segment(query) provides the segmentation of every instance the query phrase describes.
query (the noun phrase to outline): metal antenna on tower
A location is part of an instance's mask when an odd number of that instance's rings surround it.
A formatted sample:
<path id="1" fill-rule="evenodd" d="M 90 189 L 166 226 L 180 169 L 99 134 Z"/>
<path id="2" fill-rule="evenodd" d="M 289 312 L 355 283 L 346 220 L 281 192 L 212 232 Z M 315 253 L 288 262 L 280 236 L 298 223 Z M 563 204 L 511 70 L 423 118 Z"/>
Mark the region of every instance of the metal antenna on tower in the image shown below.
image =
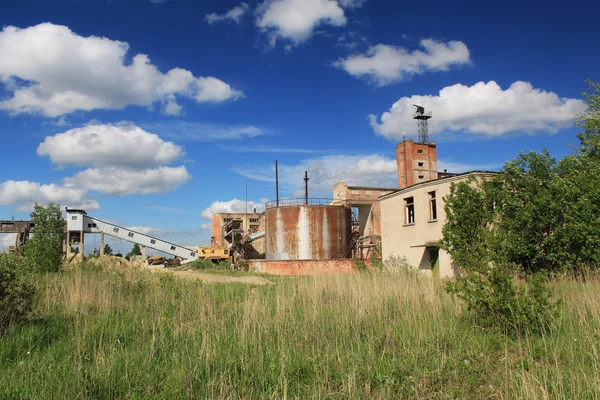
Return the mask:
<path id="1" fill-rule="evenodd" d="M 426 112 L 424 107 L 417 105 L 412 105 L 416 108 L 412 118 L 418 121 L 418 138 L 420 143 L 428 143 L 429 139 L 428 126 L 428 120 L 433 117 L 431 112 Z"/>

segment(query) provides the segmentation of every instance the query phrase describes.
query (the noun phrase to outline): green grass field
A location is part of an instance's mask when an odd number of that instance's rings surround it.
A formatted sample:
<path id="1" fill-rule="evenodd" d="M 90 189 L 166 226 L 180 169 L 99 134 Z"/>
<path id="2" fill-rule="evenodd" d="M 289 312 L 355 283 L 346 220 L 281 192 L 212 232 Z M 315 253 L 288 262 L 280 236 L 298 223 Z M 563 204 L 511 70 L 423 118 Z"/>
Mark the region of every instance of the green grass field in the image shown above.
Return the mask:
<path id="1" fill-rule="evenodd" d="M 169 275 L 122 269 L 98 269 L 87 267 L 39 277 L 36 284 L 40 292 L 34 315 L 27 324 L 12 328 L 0 338 L 0 399 L 50 399 L 81 398 L 99 399 L 262 398 L 336 398 L 340 399 L 403 398 L 471 398 L 475 399 L 558 398 L 575 399 L 600 398 L 600 280 L 592 279 L 585 283 L 566 280 L 554 284 L 555 298 L 562 299 L 561 314 L 549 336 L 512 338 L 479 329 L 461 317 L 462 307 L 445 292 L 442 282 L 401 273 L 377 273 L 329 277 L 274 278 L 275 286 L 250 286 L 238 284 L 206 284 L 176 279 Z"/>

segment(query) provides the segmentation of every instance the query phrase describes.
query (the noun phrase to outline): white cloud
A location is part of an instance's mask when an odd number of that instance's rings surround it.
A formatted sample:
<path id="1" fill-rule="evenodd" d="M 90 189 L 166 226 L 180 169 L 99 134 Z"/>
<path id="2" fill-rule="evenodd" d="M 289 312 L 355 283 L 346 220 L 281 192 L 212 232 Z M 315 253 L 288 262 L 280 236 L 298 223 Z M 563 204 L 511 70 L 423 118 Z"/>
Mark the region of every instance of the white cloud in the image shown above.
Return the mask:
<path id="1" fill-rule="evenodd" d="M 466 45 L 460 41 L 451 41 L 446 43 L 430 39 L 423 39 L 420 43 L 424 51 L 418 50 L 410 52 L 404 48 L 381 44 L 370 47 L 366 54 L 356 54 L 340 60 L 333 65 L 344 70 L 355 77 L 364 78 L 376 85 L 382 86 L 397 82 L 415 74 L 422 74 L 428 71 L 447 71 L 452 65 L 464 65 L 470 63 L 470 53 Z"/>
<path id="2" fill-rule="evenodd" d="M 314 197 L 324 196 L 329 198 L 334 185 L 340 181 L 345 181 L 352 185 L 387 187 L 397 187 L 396 169 L 396 160 L 381 155 L 375 154 L 371 155 L 354 156 L 338 155 L 329 155 L 319 158 L 308 159 L 294 165 L 279 164 L 279 178 L 282 188 L 292 193 L 293 196 L 304 196 L 304 172 L 308 171 L 309 181 L 309 196 Z M 234 171 L 242 175 L 247 174 L 248 178 L 264 181 L 273 182 L 275 176 L 274 167 L 249 167 Z"/>
<path id="3" fill-rule="evenodd" d="M 158 228 L 146 226 L 126 226 L 126 229 L 146 235 L 155 237 L 159 238 L 170 237 L 176 237 L 196 235 L 200 231 L 191 231 L 177 230 Z"/>
<path id="4" fill-rule="evenodd" d="M 358 8 L 362 6 L 367 0 L 338 0 L 340 6 L 346 8 Z"/>
<path id="5" fill-rule="evenodd" d="M 165 113 L 179 113 L 180 107 L 176 102 L 177 98 L 186 98 L 201 102 L 220 102 L 241 97 L 243 93 L 234 89 L 226 83 L 214 77 L 196 77 L 189 71 L 177 67 L 163 74 L 145 54 L 136 54 L 130 63 L 126 63 L 126 57 L 129 47 L 127 43 L 96 36 L 84 37 L 78 35 L 65 26 L 44 23 L 32 27 L 21 29 L 11 26 L 5 27 L 0 33 L 0 82 L 13 96 L 0 102 L 0 110 L 6 110 L 14 114 L 27 113 L 39 113 L 53 118 L 78 110 L 109 109 L 122 109 L 128 105 L 149 106 L 156 102 L 163 104 Z"/>
<path id="6" fill-rule="evenodd" d="M 224 14 L 220 14 L 212 13 L 205 16 L 205 21 L 210 24 L 212 24 L 223 21 L 230 20 L 238 24 L 240 23 L 241 19 L 249 9 L 248 4 L 242 2 L 240 5 L 235 7 Z"/>
<path id="7" fill-rule="evenodd" d="M 259 212 L 264 211 L 264 199 L 259 202 L 248 201 L 246 210 L 246 202 L 243 200 L 234 199 L 229 201 L 216 201 L 211 204 L 208 208 L 204 209 L 201 213 L 201 217 L 206 218 L 212 218 L 212 215 L 218 213 L 238 213 L 251 212 L 255 209 Z"/>
<path id="8" fill-rule="evenodd" d="M 212 230 L 212 223 L 203 223 L 202 225 L 201 223 L 200 229 L 203 230 Z"/>
<path id="9" fill-rule="evenodd" d="M 412 136 L 416 135 L 416 124 L 412 117 L 414 109 L 413 104 L 421 105 L 433 113 L 432 123 L 435 128 L 435 133 L 447 131 L 498 136 L 513 132 L 531 133 L 540 132 L 554 133 L 560 129 L 572 125 L 574 114 L 586 110 L 583 101 L 576 99 L 560 98 L 557 94 L 534 88 L 530 83 L 517 81 L 504 91 L 494 80 L 487 83 L 479 82 L 470 87 L 460 84 L 446 87 L 441 90 L 438 96 L 426 95 L 416 95 L 399 99 L 388 112 L 384 112 L 379 119 L 374 115 L 369 116 L 371 125 L 375 132 L 391 140 L 401 140 L 403 130 Z"/>
<path id="10" fill-rule="evenodd" d="M 26 181 L 16 181 L 10 180 L 0 184 L 0 205 L 14 205 L 17 210 L 22 211 L 32 210 L 35 203 L 46 204 L 51 202 L 72 208 L 82 208 L 88 210 L 95 210 L 99 209 L 99 205 L 97 201 L 87 198 L 86 194 L 86 190 L 65 185 L 47 184 L 42 185 L 38 183 Z"/>
<path id="11" fill-rule="evenodd" d="M 170 163 L 180 158 L 184 155 L 183 149 L 172 142 L 166 142 L 157 135 L 130 124 L 101 124 L 91 123 L 83 127 L 72 129 L 54 136 L 49 136 L 38 146 L 37 154 L 41 156 L 49 156 L 53 163 L 61 166 L 66 165 L 120 166 L 139 167 L 147 167 Z"/>
<path id="12" fill-rule="evenodd" d="M 187 170 L 184 166 L 174 167 L 161 166 L 161 167 L 145 169 L 136 169 L 125 167 L 111 167 L 91 168 L 80 172 L 75 175 L 64 179 L 66 186 L 98 191 L 105 194 L 122 196 L 124 195 L 141 194 L 164 193 L 175 189 L 187 182 L 191 177 Z"/>
<path id="13" fill-rule="evenodd" d="M 264 128 L 248 125 L 225 125 L 184 121 L 182 120 L 175 121 L 158 122 L 142 125 L 145 129 L 154 131 L 159 133 L 165 137 L 176 139 L 180 141 L 199 141 L 203 142 L 226 141 L 249 139 L 267 134 L 269 132 Z"/>
<path id="14" fill-rule="evenodd" d="M 257 27 L 270 36 L 271 44 L 274 45 L 277 39 L 281 38 L 289 40 L 296 44 L 302 43 L 311 37 L 315 28 L 320 25 L 326 24 L 339 27 L 345 25 L 347 21 L 343 10 L 335 0 L 265 0 L 257 9 L 257 14 L 256 23 Z"/>

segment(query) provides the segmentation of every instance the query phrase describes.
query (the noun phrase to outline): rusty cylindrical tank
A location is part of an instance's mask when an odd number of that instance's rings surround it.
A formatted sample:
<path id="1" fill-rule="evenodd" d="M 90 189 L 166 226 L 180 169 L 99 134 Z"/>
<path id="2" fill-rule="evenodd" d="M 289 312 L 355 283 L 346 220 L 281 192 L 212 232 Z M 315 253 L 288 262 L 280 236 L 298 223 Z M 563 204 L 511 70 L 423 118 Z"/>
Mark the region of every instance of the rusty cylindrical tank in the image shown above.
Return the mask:
<path id="1" fill-rule="evenodd" d="M 273 260 L 331 259 L 340 257 L 345 251 L 347 243 L 351 233 L 351 209 L 343 206 L 317 205 L 296 205 L 270 208 L 266 209 L 266 258 Z"/>

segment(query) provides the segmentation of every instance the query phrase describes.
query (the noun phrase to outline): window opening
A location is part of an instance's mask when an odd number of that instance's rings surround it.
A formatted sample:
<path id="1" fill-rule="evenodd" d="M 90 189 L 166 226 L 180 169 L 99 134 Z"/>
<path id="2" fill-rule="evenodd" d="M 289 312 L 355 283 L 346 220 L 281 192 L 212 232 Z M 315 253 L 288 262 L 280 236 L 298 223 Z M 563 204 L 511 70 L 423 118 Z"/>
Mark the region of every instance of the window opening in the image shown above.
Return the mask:
<path id="1" fill-rule="evenodd" d="M 116 233 L 118 233 L 119 232 L 119 228 L 113 228 L 113 232 Z"/>
<path id="2" fill-rule="evenodd" d="M 128 235 L 129 237 L 133 237 L 135 235 L 131 232 L 129 232 Z"/>
<path id="3" fill-rule="evenodd" d="M 408 224 L 414 224 L 415 222 L 414 198 L 415 197 L 410 197 L 405 199 L 405 223 Z"/>
<path id="4" fill-rule="evenodd" d="M 423 167 L 424 165 L 424 163 L 423 162 L 419 162 L 418 165 L 419 167 Z"/>
<path id="5" fill-rule="evenodd" d="M 437 220 L 437 208 L 436 197 L 436 193 L 437 192 L 433 191 L 428 193 L 429 196 L 430 220 Z"/>
<path id="6" fill-rule="evenodd" d="M 151 239 L 150 242 L 151 244 L 155 244 L 157 242 L 153 239 Z"/>

